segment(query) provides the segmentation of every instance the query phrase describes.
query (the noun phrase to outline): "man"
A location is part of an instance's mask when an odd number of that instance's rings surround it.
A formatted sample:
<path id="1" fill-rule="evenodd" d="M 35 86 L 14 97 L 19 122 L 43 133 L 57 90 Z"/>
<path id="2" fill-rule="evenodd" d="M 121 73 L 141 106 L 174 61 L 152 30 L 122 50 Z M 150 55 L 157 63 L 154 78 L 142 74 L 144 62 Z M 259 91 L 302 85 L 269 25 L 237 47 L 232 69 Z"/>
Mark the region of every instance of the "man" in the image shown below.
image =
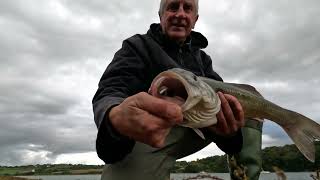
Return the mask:
<path id="1" fill-rule="evenodd" d="M 221 77 L 213 71 L 210 57 L 201 49 L 206 47 L 208 43 L 206 39 L 202 34 L 192 31 L 198 19 L 198 0 L 161 0 L 159 12 L 160 24 L 152 24 L 146 34 L 133 36 L 124 41 L 121 49 L 117 52 L 101 78 L 98 89 L 93 99 L 93 105 L 95 120 L 98 130 L 96 145 L 98 156 L 107 164 L 101 179 L 115 180 L 122 179 L 145 179 L 160 180 L 169 179 L 169 173 L 176 160 L 198 151 L 213 141 L 225 152 L 229 154 L 237 154 L 242 148 L 242 135 L 240 128 L 244 126 L 244 113 L 241 105 L 235 97 L 219 92 L 218 94 L 222 103 L 221 110 L 217 115 L 218 123 L 213 126 L 201 129 L 207 140 L 203 140 L 189 128 L 178 126 L 183 120 L 181 109 L 178 105 L 152 96 L 147 93 L 152 80 L 158 73 L 171 68 L 178 67 L 191 71 L 197 75 L 204 76 L 222 81 Z"/>

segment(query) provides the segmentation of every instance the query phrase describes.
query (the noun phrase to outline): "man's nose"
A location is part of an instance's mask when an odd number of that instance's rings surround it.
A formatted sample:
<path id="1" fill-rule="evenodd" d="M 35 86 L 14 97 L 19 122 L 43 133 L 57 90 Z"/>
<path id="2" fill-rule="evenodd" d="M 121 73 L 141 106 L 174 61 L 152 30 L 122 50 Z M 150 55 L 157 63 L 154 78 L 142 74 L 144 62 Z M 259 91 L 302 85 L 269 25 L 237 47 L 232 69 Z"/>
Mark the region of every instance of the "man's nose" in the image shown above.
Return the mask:
<path id="1" fill-rule="evenodd" d="M 183 6 L 181 5 L 176 13 L 176 17 L 183 18 L 187 17 L 186 16 L 186 12 L 184 10 Z"/>

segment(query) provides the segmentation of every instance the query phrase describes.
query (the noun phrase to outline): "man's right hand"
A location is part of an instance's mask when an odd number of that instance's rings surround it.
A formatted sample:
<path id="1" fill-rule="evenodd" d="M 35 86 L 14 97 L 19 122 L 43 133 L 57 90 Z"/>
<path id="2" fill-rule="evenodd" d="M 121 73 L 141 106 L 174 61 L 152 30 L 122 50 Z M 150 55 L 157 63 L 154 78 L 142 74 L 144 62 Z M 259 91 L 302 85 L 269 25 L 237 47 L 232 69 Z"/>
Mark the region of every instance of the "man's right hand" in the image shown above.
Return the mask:
<path id="1" fill-rule="evenodd" d="M 127 98 L 119 105 L 112 108 L 109 114 L 109 119 L 114 128 L 121 134 L 128 137 L 141 142 L 149 145 L 153 147 L 159 148 L 164 146 L 165 139 L 168 134 L 170 130 L 173 126 L 182 122 L 183 118 L 182 112 L 180 106 L 175 103 L 171 102 L 152 96 L 144 92 L 134 95 Z"/>

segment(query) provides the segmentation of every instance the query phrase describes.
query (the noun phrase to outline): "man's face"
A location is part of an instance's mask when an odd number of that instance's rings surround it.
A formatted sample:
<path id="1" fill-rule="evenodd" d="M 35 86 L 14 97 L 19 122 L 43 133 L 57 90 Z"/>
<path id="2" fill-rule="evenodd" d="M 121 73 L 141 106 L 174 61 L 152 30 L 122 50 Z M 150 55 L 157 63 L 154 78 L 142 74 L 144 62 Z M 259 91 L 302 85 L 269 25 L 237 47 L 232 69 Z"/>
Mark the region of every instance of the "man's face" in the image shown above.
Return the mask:
<path id="1" fill-rule="evenodd" d="M 162 31 L 166 34 L 172 39 L 178 42 L 184 42 L 186 39 L 190 34 L 192 29 L 193 29 L 198 18 L 198 16 L 196 13 L 196 8 L 194 0 L 166 0 L 166 1 L 163 13 L 161 17 L 160 18 L 160 22 L 162 29 Z"/>

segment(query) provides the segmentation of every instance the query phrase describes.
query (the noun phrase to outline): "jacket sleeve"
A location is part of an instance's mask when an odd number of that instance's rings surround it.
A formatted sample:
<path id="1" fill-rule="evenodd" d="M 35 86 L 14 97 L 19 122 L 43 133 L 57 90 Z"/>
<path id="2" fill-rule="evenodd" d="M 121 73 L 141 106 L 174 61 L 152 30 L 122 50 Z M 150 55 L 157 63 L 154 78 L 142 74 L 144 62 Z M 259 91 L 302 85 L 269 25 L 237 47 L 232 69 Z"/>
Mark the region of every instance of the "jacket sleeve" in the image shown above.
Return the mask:
<path id="1" fill-rule="evenodd" d="M 241 130 L 240 130 L 233 136 L 229 137 L 225 137 L 216 135 L 211 132 L 204 130 L 205 136 L 209 138 L 214 142 L 215 142 L 218 147 L 223 151 L 228 154 L 234 154 L 240 152 L 242 148 L 243 141 L 242 134 Z M 206 53 L 202 52 L 202 56 L 204 68 L 205 73 L 206 77 L 214 79 L 219 81 L 223 81 L 223 80 L 214 70 L 213 72 L 212 62 L 211 58 Z"/>
<path id="2" fill-rule="evenodd" d="M 115 106 L 120 104 L 124 99 L 139 92 L 144 91 L 149 87 L 146 85 L 143 74 L 147 68 L 143 58 L 139 54 L 136 49 L 134 44 L 130 43 L 127 39 L 122 43 L 122 48 L 115 54 L 113 59 L 105 71 L 100 80 L 98 89 L 92 101 L 93 106 L 94 118 L 98 131 L 96 142 L 97 155 L 107 164 L 111 164 L 123 159 L 127 154 L 131 152 L 135 143 L 133 140 L 118 133 L 112 126 L 108 118 L 109 111 Z"/>

